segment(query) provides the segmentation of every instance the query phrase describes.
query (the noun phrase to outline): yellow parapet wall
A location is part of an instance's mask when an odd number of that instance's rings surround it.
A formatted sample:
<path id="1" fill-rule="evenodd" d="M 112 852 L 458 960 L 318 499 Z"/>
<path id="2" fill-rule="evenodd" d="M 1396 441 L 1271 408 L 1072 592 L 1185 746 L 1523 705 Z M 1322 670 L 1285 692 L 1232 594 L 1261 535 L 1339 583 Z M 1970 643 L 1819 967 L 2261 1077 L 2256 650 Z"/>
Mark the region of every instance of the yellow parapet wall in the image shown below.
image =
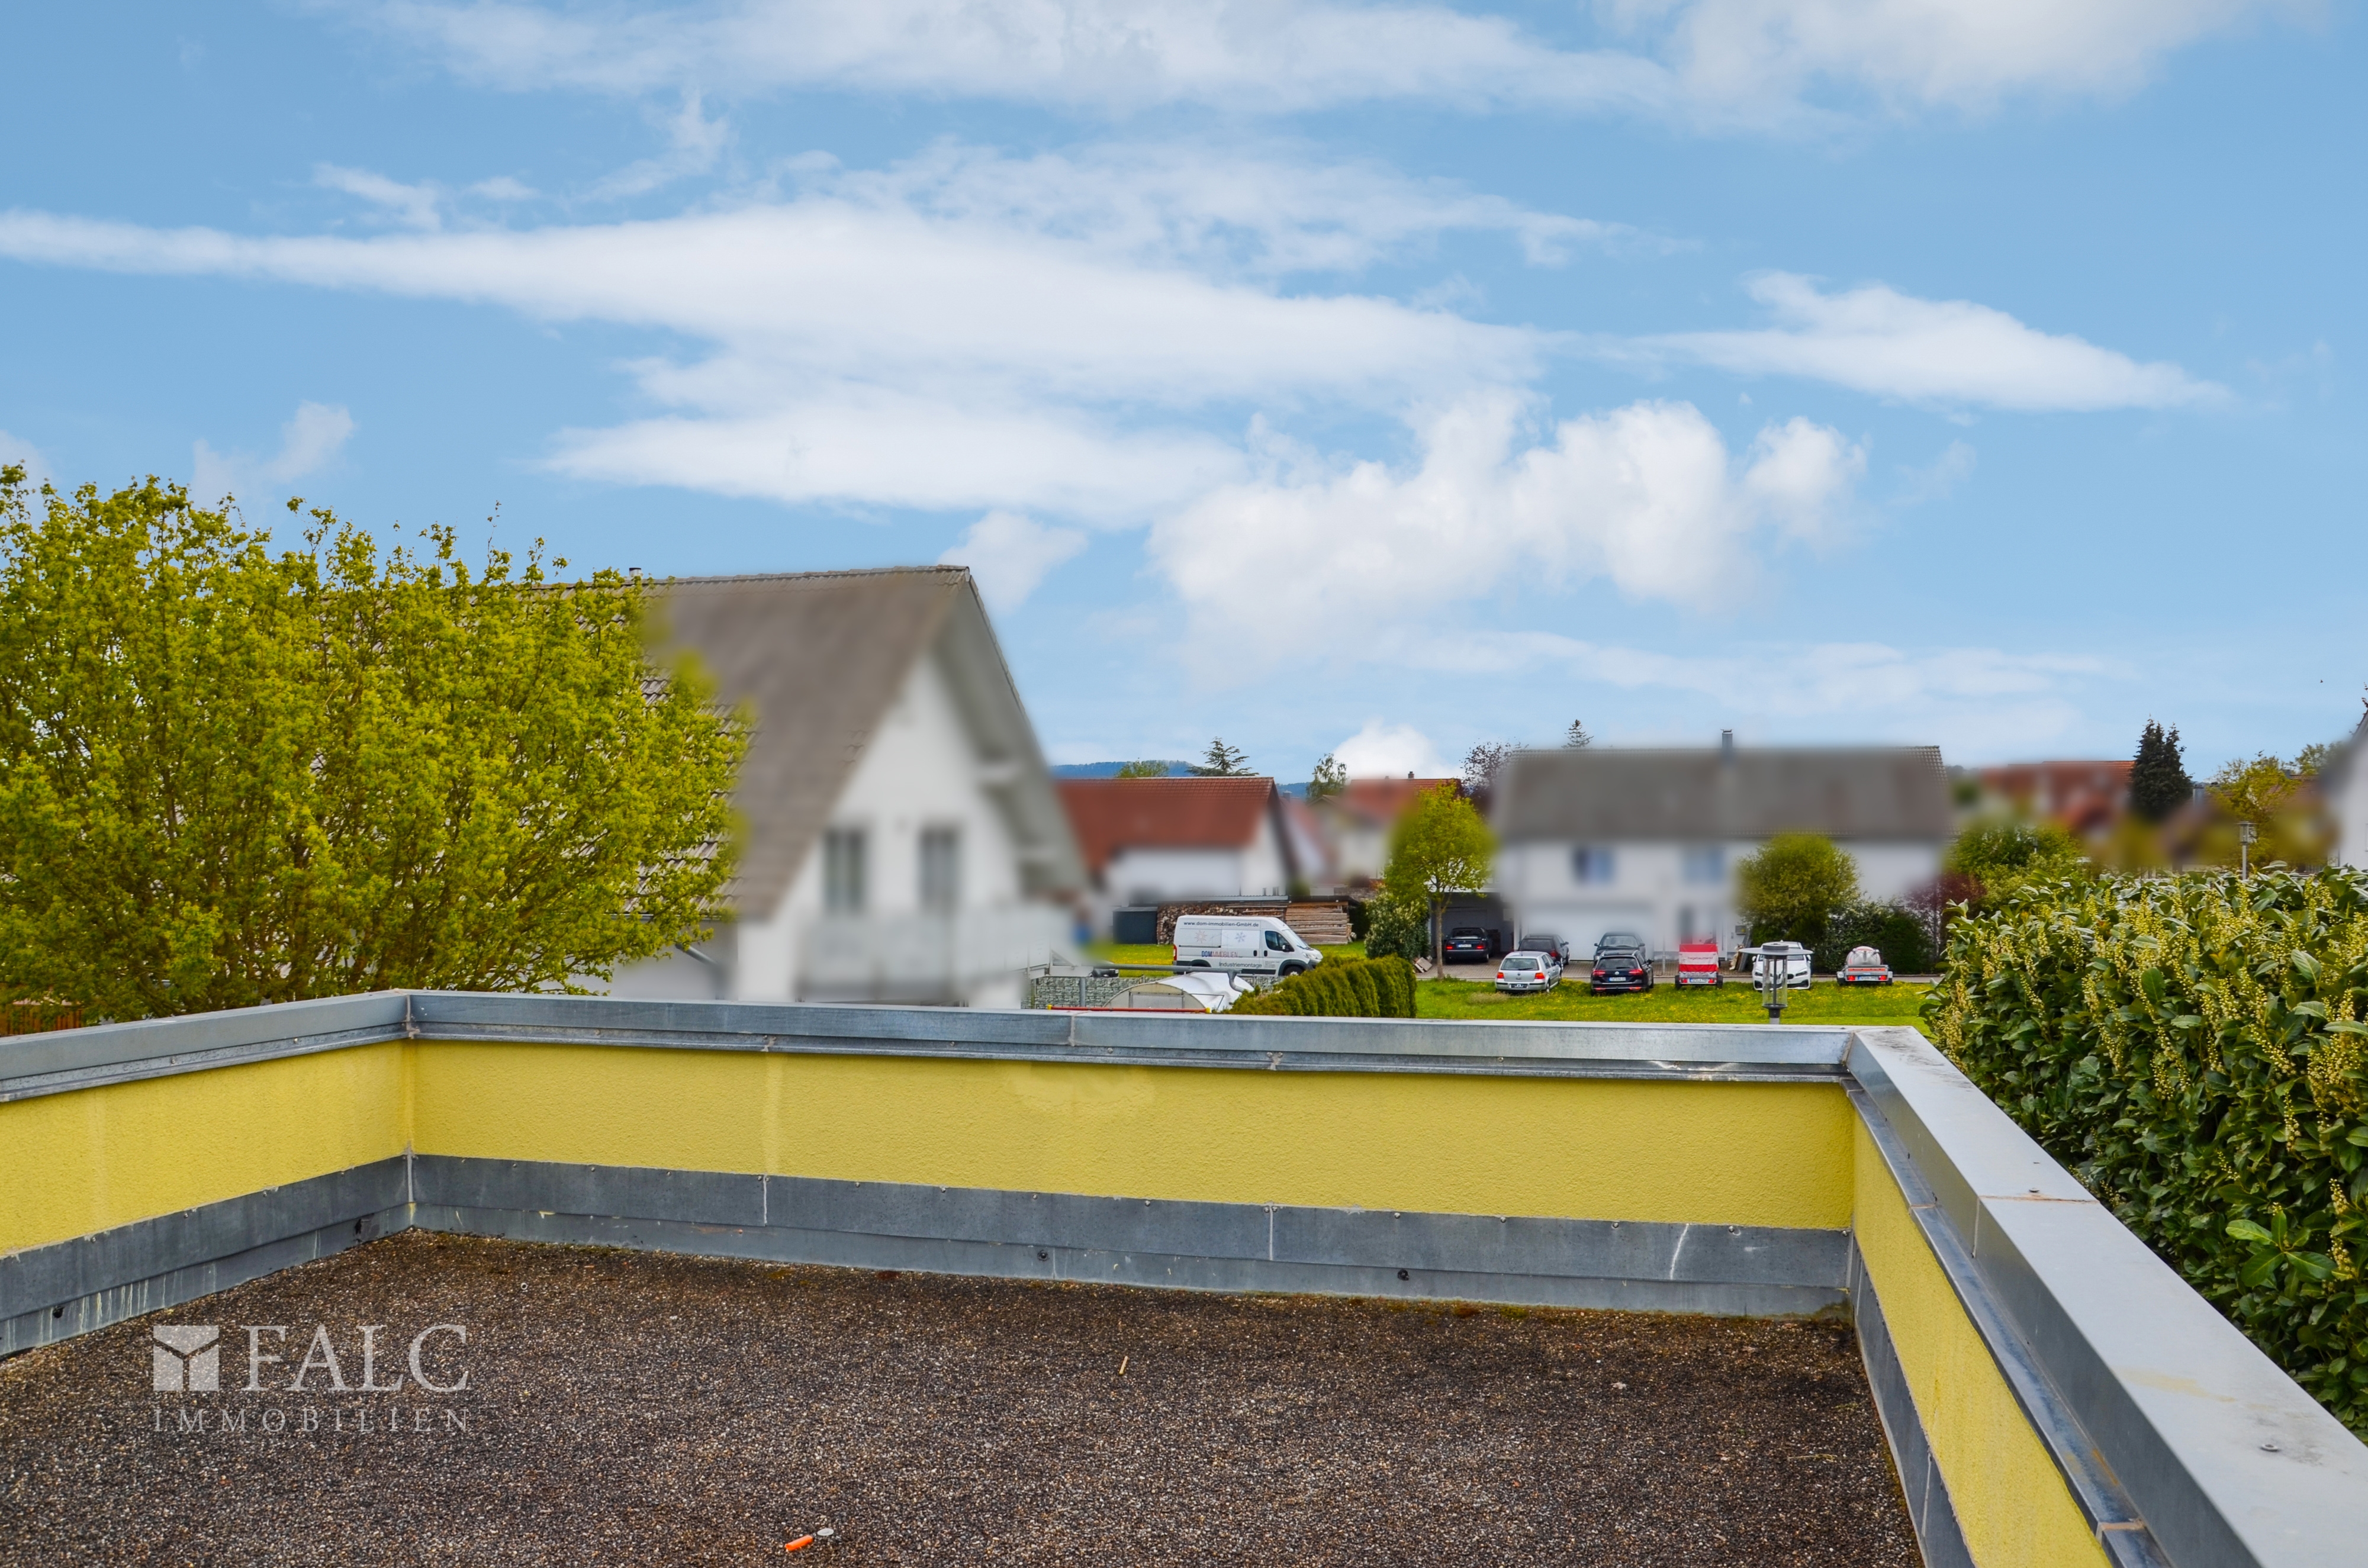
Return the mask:
<path id="1" fill-rule="evenodd" d="M 94 1087 L 0 1104 L 0 1253 L 40 1245 L 399 1155 L 408 1139 L 407 1046 L 385 1043 Z"/>
<path id="2" fill-rule="evenodd" d="M 1385 1073 L 1285 1073 L 951 1059 L 424 1042 L 417 1047 L 416 1147 L 423 1153 L 1148 1198 L 1471 1213 L 1841 1229 L 1850 1222 L 1852 1109 L 1839 1085 L 1654 1081 Z"/>
<path id="3" fill-rule="evenodd" d="M 1868 1131 L 1861 1126 L 1855 1132 L 1856 1198 L 1852 1223 L 1861 1257 L 1873 1284 L 1931 1451 L 1946 1484 L 1970 1554 L 1979 1568 L 2053 1568 L 2108 1562 L 2041 1437 L 2029 1423 L 1979 1333 L 1969 1319 Z"/>
<path id="4" fill-rule="evenodd" d="M 1852 1109 L 1839 1085 L 1510 1077 L 1429 1074 L 1279 1073 L 881 1056 L 780 1054 L 586 1046 L 416 1042 L 379 1044 L 83 1089 L 0 1104 L 0 1252 L 43 1244 L 402 1154 L 407 1146 L 427 1153 L 1153 1198 L 1496 1214 L 1840 1229 L 1850 1223 Z"/>

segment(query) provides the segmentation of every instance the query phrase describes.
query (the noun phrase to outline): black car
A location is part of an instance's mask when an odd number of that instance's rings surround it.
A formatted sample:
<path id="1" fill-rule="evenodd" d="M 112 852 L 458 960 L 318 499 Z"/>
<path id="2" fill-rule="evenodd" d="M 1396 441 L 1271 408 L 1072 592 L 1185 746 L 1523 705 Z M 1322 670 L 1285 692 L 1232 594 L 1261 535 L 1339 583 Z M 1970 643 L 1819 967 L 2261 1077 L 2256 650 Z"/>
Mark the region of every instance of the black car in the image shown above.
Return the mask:
<path id="1" fill-rule="evenodd" d="M 1445 961 L 1486 962 L 1491 957 L 1489 938 L 1486 929 L 1474 926 L 1455 927 L 1448 933 L 1444 946 Z"/>
<path id="2" fill-rule="evenodd" d="M 1553 934 L 1534 931 L 1523 935 L 1514 948 L 1513 951 L 1552 952 L 1563 964 L 1567 964 L 1570 958 L 1570 946 L 1566 941 Z"/>
<path id="3" fill-rule="evenodd" d="M 1590 990 L 1596 993 L 1652 990 L 1656 983 L 1653 963 L 1647 952 L 1640 947 L 1599 947 L 1590 971 Z"/>

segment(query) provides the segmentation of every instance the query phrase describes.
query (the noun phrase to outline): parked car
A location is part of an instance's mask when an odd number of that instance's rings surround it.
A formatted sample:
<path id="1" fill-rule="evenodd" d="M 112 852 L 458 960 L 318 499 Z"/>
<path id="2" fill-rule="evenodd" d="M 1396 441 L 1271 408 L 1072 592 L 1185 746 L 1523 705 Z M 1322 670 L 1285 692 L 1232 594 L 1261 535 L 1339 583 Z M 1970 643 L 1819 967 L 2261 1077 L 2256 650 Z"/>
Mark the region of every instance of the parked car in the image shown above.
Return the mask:
<path id="1" fill-rule="evenodd" d="M 1778 941 L 1765 943 L 1751 950 L 1754 988 L 1762 988 L 1762 978 L 1771 965 L 1779 966 L 1786 989 L 1805 989 L 1811 985 L 1810 949 L 1799 943 Z"/>
<path id="2" fill-rule="evenodd" d="M 1650 991 L 1655 985 L 1655 971 L 1649 955 L 1641 944 L 1631 948 L 1598 948 L 1591 969 L 1591 990 L 1599 994 L 1623 991 Z"/>
<path id="3" fill-rule="evenodd" d="M 1836 977 L 1838 983 L 1848 985 L 1875 984 L 1887 985 L 1893 983 L 1893 974 L 1877 948 L 1861 945 L 1852 949 Z"/>
<path id="4" fill-rule="evenodd" d="M 1497 990 L 1510 993 L 1548 991 L 1559 985 L 1565 969 L 1559 954 L 1551 950 L 1522 949 L 1507 955 L 1499 960 L 1495 982 Z"/>
<path id="5" fill-rule="evenodd" d="M 1611 950 L 1648 950 L 1648 946 L 1642 936 L 1632 932 L 1615 931 L 1604 934 L 1595 944 L 1594 951 L 1598 956 Z"/>
<path id="6" fill-rule="evenodd" d="M 1552 933 L 1531 932 L 1522 936 L 1516 945 L 1515 951 L 1553 952 L 1560 965 L 1567 966 L 1571 955 L 1570 943 Z"/>
<path id="7" fill-rule="evenodd" d="M 1227 915 L 1179 915 L 1174 932 L 1174 962 L 1180 968 L 1217 969 L 1237 972 L 1271 972 L 1282 977 L 1302 972 L 1321 961 L 1323 955 L 1306 944 L 1283 920 L 1270 916 Z"/>
<path id="8" fill-rule="evenodd" d="M 1457 927 L 1448 933 L 1444 945 L 1445 961 L 1485 962 L 1491 957 L 1487 932 L 1484 928 L 1467 926 Z"/>
<path id="9" fill-rule="evenodd" d="M 1679 986 L 1716 986 L 1722 983 L 1719 951 L 1714 942 L 1684 943 L 1679 948 L 1679 963 L 1675 983 Z"/>

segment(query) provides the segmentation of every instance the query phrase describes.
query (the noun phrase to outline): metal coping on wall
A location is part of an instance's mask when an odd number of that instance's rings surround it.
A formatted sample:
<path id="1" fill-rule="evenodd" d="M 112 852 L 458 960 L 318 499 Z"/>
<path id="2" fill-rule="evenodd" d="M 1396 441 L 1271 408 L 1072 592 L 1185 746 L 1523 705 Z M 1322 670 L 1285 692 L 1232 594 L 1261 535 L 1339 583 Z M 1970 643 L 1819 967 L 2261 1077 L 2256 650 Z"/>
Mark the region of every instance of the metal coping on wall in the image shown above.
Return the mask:
<path id="1" fill-rule="evenodd" d="M 815 1004 L 764 1004 L 453 993 L 382 993 L 9 1039 L 0 1044 L 0 1102 L 397 1040 L 925 1057 L 1272 1071 L 1390 1072 L 1732 1081 L 1840 1080 L 1848 1040 L 1847 1029 L 1757 1025 L 1673 1026 L 1277 1017 L 1224 1018 Z"/>

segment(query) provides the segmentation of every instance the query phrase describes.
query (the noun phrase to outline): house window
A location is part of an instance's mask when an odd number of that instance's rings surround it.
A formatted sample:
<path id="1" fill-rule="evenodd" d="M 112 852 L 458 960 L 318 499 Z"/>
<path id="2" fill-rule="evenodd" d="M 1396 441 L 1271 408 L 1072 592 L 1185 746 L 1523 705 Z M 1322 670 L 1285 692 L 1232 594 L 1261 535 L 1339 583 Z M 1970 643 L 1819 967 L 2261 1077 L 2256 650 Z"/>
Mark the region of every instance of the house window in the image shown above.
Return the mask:
<path id="1" fill-rule="evenodd" d="M 925 827 L 919 838 L 919 897 L 923 909 L 950 914 L 960 903 L 961 838 L 958 826 Z"/>
<path id="2" fill-rule="evenodd" d="M 1575 881 L 1583 884 L 1610 883 L 1614 878 L 1613 852 L 1605 846 L 1579 846 L 1572 851 L 1572 868 Z"/>
<path id="3" fill-rule="evenodd" d="M 1689 846 L 1682 853 L 1682 877 L 1687 883 L 1699 885 L 1722 883 L 1725 877 L 1725 860 L 1723 849 L 1715 845 Z"/>
<path id="4" fill-rule="evenodd" d="M 866 834 L 861 828 L 831 828 L 825 834 L 825 908 L 832 913 L 854 914 L 862 912 L 866 900 Z"/>

